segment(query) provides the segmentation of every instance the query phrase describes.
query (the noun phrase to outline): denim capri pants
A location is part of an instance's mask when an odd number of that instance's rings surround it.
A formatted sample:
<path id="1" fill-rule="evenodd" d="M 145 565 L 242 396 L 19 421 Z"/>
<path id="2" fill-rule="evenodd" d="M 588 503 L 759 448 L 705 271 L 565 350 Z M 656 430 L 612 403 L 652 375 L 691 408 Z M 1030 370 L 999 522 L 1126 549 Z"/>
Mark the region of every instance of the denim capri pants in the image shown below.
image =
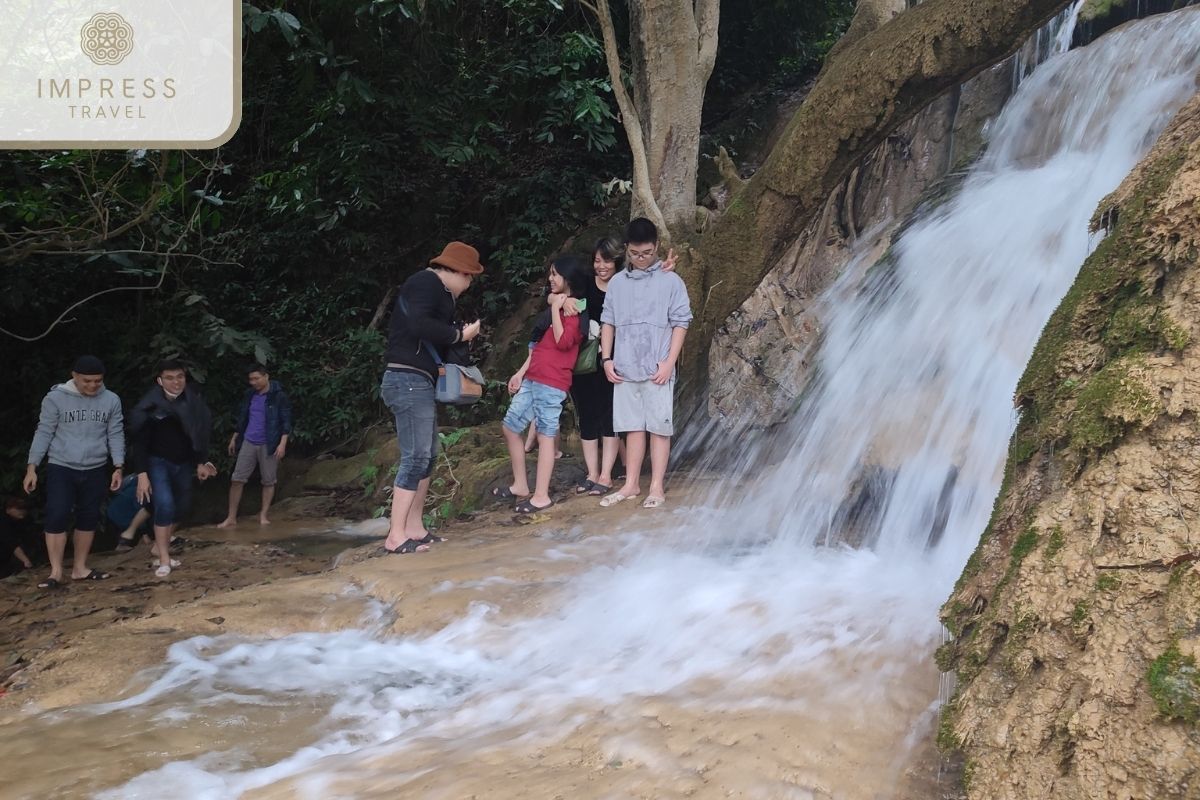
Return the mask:
<path id="1" fill-rule="evenodd" d="M 394 483 L 396 488 L 415 492 L 420 481 L 431 475 L 438 444 L 434 383 L 428 377 L 411 371 L 389 370 L 384 373 L 381 386 L 381 397 L 394 415 L 400 458 Z"/>
<path id="2" fill-rule="evenodd" d="M 181 462 L 175 462 L 156 456 L 150 456 L 148 460 L 147 471 L 151 486 L 153 524 L 157 527 L 167 527 L 177 524 L 188 514 L 191 504 L 193 485 L 193 478 L 196 472 L 196 464 Z"/>

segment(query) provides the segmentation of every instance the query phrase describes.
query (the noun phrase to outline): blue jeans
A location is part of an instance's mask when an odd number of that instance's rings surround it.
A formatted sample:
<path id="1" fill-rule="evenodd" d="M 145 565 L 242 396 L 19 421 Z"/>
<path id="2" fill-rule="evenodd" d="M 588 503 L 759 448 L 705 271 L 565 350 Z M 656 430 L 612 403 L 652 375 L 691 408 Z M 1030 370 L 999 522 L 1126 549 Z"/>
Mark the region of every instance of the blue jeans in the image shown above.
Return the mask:
<path id="1" fill-rule="evenodd" d="M 415 491 L 420 481 L 431 475 L 438 444 L 435 392 L 434 385 L 428 377 L 414 372 L 388 370 L 382 378 L 381 397 L 394 415 L 400 455 L 394 486 L 399 489 Z"/>
<path id="2" fill-rule="evenodd" d="M 559 419 L 567 392 L 526 378 L 511 403 L 503 422 L 504 426 L 515 433 L 522 433 L 531 421 L 536 421 L 538 434 L 552 437 L 558 433 Z"/>
<path id="3" fill-rule="evenodd" d="M 195 465 L 188 463 L 178 463 L 156 456 L 149 456 L 147 472 L 151 485 L 154 525 L 163 527 L 174 525 L 182 519 L 190 508 Z"/>

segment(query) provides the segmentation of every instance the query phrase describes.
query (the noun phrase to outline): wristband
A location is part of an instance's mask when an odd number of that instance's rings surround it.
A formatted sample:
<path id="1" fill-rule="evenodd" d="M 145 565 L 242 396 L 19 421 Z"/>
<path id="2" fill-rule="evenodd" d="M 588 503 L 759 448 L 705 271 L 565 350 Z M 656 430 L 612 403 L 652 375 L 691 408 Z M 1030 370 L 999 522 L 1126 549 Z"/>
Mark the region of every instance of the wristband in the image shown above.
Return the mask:
<path id="1" fill-rule="evenodd" d="M 602 357 L 601 361 L 602 363 L 611 362 L 613 359 L 610 357 Z"/>

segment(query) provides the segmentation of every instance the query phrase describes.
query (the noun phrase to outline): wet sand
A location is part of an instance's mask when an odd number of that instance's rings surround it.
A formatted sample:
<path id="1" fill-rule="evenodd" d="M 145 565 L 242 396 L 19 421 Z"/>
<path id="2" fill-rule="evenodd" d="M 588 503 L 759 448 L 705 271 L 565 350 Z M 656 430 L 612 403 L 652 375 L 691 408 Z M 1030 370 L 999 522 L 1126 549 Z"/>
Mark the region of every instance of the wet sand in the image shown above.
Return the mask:
<path id="1" fill-rule="evenodd" d="M 43 598 L 27 585 L 4 585 L 6 602 L 16 602 L 4 628 L 27 665 L 13 676 L 9 693 L 0 700 L 0 762 L 6 763 L 6 797 L 86 797 L 165 764 L 224 749 L 237 750 L 252 763 L 269 764 L 309 742 L 326 706 L 309 700 L 288 708 L 265 706 L 249 714 L 215 704 L 183 724 L 164 729 L 149 724 L 168 707 L 150 704 L 114 715 L 71 715 L 71 707 L 126 697 L 150 685 L 170 645 L 192 637 L 224 633 L 270 638 L 298 631 L 338 631 L 369 626 L 396 637 L 438 631 L 484 600 L 505 615 L 526 618 L 551 611 L 562 583 L 594 563 L 620 559 L 626 523 L 647 531 L 673 523 L 669 514 L 644 511 L 631 504 L 601 512 L 581 497 L 531 519 L 496 510 L 443 531 L 450 540 L 421 555 L 378 557 L 374 542 L 344 552 L 330 570 L 328 554 L 297 554 L 265 539 L 324 539 L 333 522 L 293 522 L 263 533 L 248 525 L 237 544 L 213 543 L 231 537 L 214 529 L 193 530 L 182 568 L 165 583 L 152 578 L 143 549 L 137 556 L 103 556 L 96 565 L 114 571 L 114 579 Z M 244 797 L 654 797 L 912 798 L 953 797 L 951 778 L 938 779 L 941 765 L 929 744 L 938 676 L 929 658 L 896 652 L 887 664 L 864 663 L 848 652 L 842 665 L 799 681 L 739 685 L 734 693 L 704 682 L 668 695 L 631 698 L 614 705 L 579 704 L 547 714 L 534 729 L 497 729 L 465 741 L 418 737 L 398 753 L 371 748 L 323 760 L 317 790 L 310 770 L 247 792 Z M 887 683 L 887 691 L 848 691 L 862 680 Z M 66 718 L 44 713 L 52 708 L 70 712 Z M 56 754 L 76 753 L 69 763 Z"/>

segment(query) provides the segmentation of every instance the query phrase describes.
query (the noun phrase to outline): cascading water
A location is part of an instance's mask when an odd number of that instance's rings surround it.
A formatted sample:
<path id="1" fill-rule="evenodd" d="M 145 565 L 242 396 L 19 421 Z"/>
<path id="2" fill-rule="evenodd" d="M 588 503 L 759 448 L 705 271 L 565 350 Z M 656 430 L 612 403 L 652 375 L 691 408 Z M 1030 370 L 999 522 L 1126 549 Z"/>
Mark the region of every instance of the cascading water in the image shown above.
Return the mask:
<path id="1" fill-rule="evenodd" d="M 517 746 L 553 746 L 606 719 L 603 758 L 637 760 L 656 775 L 649 795 L 672 798 L 700 790 L 745 733 L 699 767 L 696 754 L 712 750 L 710 715 L 742 716 L 788 740 L 804 734 L 795 724 L 772 729 L 773 714 L 809 719 L 823 748 L 810 753 L 813 765 L 845 757 L 849 729 L 867 746 L 900 758 L 905 735 L 928 724 L 937 689 L 927 656 L 940 632 L 935 613 L 987 521 L 1014 421 L 1010 395 L 1040 331 L 1088 252 L 1087 219 L 1101 197 L 1116 186 L 1195 87 L 1200 60 L 1200 11 L 1182 11 L 1117 30 L 1086 49 L 1053 58 L 1027 79 L 993 127 L 990 148 L 952 201 L 923 213 L 878 265 L 854 265 L 831 291 L 818 377 L 784 434 L 793 440 L 782 464 L 750 470 L 765 445 L 749 446 L 740 474 L 721 482 L 707 503 L 671 513 L 672 534 L 631 534 L 617 559 L 594 539 L 555 548 L 559 557 L 608 560 L 554 587 L 545 613 L 524 617 L 484 603 L 430 636 L 396 639 L 367 631 L 292 635 L 270 641 L 190 640 L 172 647 L 166 668 L 146 689 L 122 701 L 43 722 L 70 726 L 91 715 L 172 736 L 183 721 L 210 727 L 219 744 L 160 747 L 144 756 L 148 771 L 102 796 L 222 798 L 275 790 L 275 796 L 392 796 L 401 784 L 421 796 L 466 796 L 435 781 L 448 772 L 503 762 L 483 754 Z M 886 790 L 851 772 L 842 786 L 814 777 L 805 765 L 736 783 L 746 796 L 814 797 L 819 783 L 838 798 L 878 796 Z M 646 719 L 688 721 L 672 761 L 640 739 Z M 257 745 L 253 740 L 267 728 L 294 730 L 291 745 Z M 629 793 L 607 784 L 567 792 L 572 796 L 611 796 Z M 906 686 L 901 678 L 920 662 L 930 685 Z M 824 547 L 852 535 L 871 548 Z M 241 724 L 251 730 L 241 740 L 226 733 Z"/>
<path id="2" fill-rule="evenodd" d="M 1150 19 L 1118 31 L 1090 47 L 1052 60 L 1027 79 L 993 126 L 989 148 L 951 201 L 921 214 L 882 260 L 865 272 L 853 263 L 826 303 L 830 308 L 814 379 L 796 415 L 771 439 L 789 442 L 789 452 L 770 473 L 746 481 L 761 448 L 747 447 L 725 492 L 732 495 L 736 483 L 749 484 L 730 515 L 741 531 L 765 532 L 777 543 L 867 543 L 888 559 L 930 548 L 931 567 L 947 577 L 960 569 L 985 524 L 998 487 L 1008 442 L 1015 420 L 1010 397 L 1043 326 L 1089 252 L 1088 220 L 1098 201 L 1122 180 L 1181 104 L 1196 90 L 1197 14 L 1189 11 Z"/>

